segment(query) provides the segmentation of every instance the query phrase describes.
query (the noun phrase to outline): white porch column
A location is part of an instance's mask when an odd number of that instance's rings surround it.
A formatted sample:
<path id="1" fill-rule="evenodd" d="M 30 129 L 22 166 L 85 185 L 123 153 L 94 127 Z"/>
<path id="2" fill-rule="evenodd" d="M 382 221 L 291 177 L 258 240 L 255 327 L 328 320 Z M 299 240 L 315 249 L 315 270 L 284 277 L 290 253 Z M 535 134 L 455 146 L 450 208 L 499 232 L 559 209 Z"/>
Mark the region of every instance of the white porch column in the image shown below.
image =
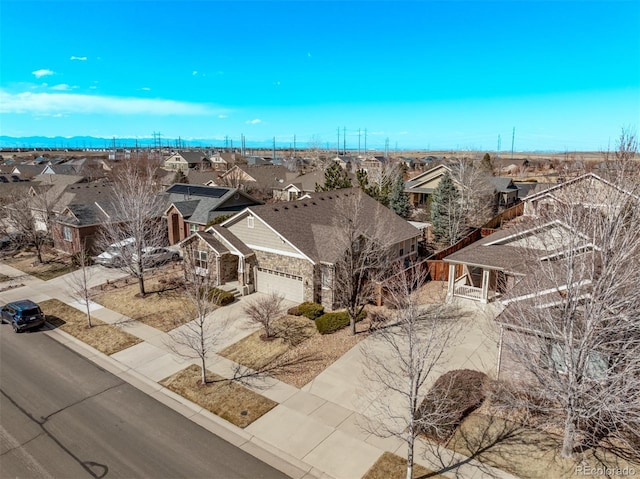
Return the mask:
<path id="1" fill-rule="evenodd" d="M 220 276 L 220 256 L 216 255 L 216 286 L 220 286 L 221 285 Z"/>
<path id="2" fill-rule="evenodd" d="M 450 262 L 449 267 L 448 280 L 447 301 L 453 300 L 452 299 L 454 295 L 455 277 L 455 273 L 456 265 Z"/>
<path id="3" fill-rule="evenodd" d="M 481 303 L 488 303 L 488 296 L 489 280 L 490 270 L 487 269 L 483 269 L 482 281 L 482 285 L 481 300 L 480 298 Z"/>

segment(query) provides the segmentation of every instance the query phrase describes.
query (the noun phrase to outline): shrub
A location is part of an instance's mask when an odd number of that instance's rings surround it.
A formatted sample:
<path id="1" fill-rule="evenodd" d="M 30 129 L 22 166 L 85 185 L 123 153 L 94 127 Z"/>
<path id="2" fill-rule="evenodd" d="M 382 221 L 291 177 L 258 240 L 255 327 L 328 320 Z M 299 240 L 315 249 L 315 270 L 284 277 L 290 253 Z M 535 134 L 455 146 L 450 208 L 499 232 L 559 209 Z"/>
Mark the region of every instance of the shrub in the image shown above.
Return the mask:
<path id="1" fill-rule="evenodd" d="M 488 378 L 483 372 L 465 369 L 450 371 L 439 377 L 434 384 L 419 407 L 415 417 L 424 421 L 420 427 L 420 433 L 444 443 L 453 435 L 456 429 L 468 415 L 482 404 L 486 396 L 485 385 Z"/>
<path id="2" fill-rule="evenodd" d="M 219 306 L 225 306 L 234 302 L 235 298 L 233 294 L 229 292 L 222 290 L 218 288 L 213 287 L 209 289 L 207 299 L 213 302 Z"/>
<path id="3" fill-rule="evenodd" d="M 315 320 L 316 319 L 324 314 L 324 307 L 318 303 L 310 302 L 304 302 L 297 306 L 298 313 L 304 316 L 311 320 Z"/>
<path id="4" fill-rule="evenodd" d="M 320 334 L 329 334 L 339 330 L 349 325 L 350 323 L 349 316 L 346 311 L 342 311 L 338 312 L 325 313 L 317 318 L 315 322 L 317 329 Z M 365 318 L 367 314 L 366 311 L 362 311 L 356 320 L 358 322 Z"/>
<path id="5" fill-rule="evenodd" d="M 300 316 L 303 314 L 299 311 L 298 306 L 293 306 L 287 310 L 287 314 L 290 315 L 296 316 Z"/>

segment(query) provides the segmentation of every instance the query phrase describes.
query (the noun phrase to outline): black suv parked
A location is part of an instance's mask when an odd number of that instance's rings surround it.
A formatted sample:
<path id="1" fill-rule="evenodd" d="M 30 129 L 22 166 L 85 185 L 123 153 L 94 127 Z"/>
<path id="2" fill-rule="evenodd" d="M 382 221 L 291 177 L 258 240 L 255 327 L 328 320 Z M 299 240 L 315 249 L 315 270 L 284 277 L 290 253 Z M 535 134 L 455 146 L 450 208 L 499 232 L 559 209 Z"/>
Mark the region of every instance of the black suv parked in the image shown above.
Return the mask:
<path id="1" fill-rule="evenodd" d="M 34 302 L 30 300 L 21 300 L 6 304 L 0 311 L 0 315 L 1 321 L 11 324 L 16 333 L 28 329 L 41 327 L 45 321 L 45 316 L 38 305 Z"/>

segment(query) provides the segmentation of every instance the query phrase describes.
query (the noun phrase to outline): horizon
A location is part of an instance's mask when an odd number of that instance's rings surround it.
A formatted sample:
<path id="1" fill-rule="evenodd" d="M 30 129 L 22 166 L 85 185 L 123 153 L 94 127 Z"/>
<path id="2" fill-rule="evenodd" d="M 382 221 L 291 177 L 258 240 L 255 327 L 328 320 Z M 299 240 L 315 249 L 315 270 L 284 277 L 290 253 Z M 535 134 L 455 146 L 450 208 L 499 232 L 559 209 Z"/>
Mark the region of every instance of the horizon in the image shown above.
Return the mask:
<path id="1" fill-rule="evenodd" d="M 0 134 L 9 137 L 85 137 L 151 140 L 159 132 L 164 139 L 218 143 L 230 140 L 239 147 L 242 136 L 255 144 L 298 145 L 317 143 L 328 149 L 366 150 L 483 151 L 518 152 L 606 151 L 613 148 L 622 128 L 637 129 L 640 118 L 640 3 L 632 1 L 399 1 L 185 1 L 58 1 L 4 0 L 0 20 L 3 54 L 0 58 Z M 29 19 L 29 32 L 25 32 L 22 19 Z"/>

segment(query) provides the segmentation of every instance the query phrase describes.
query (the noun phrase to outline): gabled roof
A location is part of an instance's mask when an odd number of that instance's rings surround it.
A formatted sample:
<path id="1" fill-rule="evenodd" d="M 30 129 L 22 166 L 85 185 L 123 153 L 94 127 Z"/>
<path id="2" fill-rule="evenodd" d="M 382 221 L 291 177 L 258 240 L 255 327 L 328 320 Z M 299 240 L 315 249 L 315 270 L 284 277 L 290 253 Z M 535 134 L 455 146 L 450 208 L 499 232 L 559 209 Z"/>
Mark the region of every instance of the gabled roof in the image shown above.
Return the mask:
<path id="1" fill-rule="evenodd" d="M 185 160 L 189 164 L 197 164 L 201 163 L 203 159 L 207 159 L 205 152 L 195 151 L 180 151 L 173 153 L 170 157 L 165 159 L 165 161 L 174 156 L 179 156 Z"/>
<path id="2" fill-rule="evenodd" d="M 533 219 L 525 219 L 515 227 L 500 230 L 444 258 L 445 262 L 481 267 L 521 275 L 527 272 L 526 261 L 534 257 L 541 259 L 546 257 L 551 258 L 559 255 L 566 250 L 567 245 L 563 238 L 570 228 L 560 220 L 551 221 L 541 225 Z M 585 236 L 584 247 L 589 244 Z"/>
<path id="3" fill-rule="evenodd" d="M 504 193 L 518 190 L 518 188 L 513 182 L 511 178 L 505 177 L 492 177 L 492 181 L 494 188 L 496 192 Z"/>
<path id="4" fill-rule="evenodd" d="M 230 247 L 229 249 L 233 251 L 234 250 L 246 257 L 250 256 L 254 254 L 253 250 L 247 246 L 235 236 L 232 232 L 225 228 L 219 225 L 215 225 L 205 230 L 211 233 L 223 243 Z"/>
<path id="5" fill-rule="evenodd" d="M 435 178 L 441 177 L 448 173 L 451 174 L 451 169 L 447 166 L 443 164 L 440 164 L 414 177 L 405 183 L 405 188 L 408 190 L 418 190 L 422 187 L 420 185 L 428 182 Z M 430 192 L 434 189 L 429 188 Z"/>
<path id="6" fill-rule="evenodd" d="M 338 227 L 336 223 L 344 201 L 357 195 L 362 202 L 361 210 L 364 216 L 360 218 L 366 230 L 372 230 L 378 225 L 383 225 L 389 234 L 388 240 L 392 243 L 396 243 L 421 236 L 420 231 L 386 207 L 356 188 L 349 188 L 334 191 L 310 193 L 308 199 L 251 207 L 224 222 L 222 226 L 227 227 L 251 214 L 258 218 L 308 258 L 315 262 L 335 263 L 336 259 L 336 250 L 330 246 L 335 243 Z"/>
<path id="7" fill-rule="evenodd" d="M 214 251 L 219 254 L 229 253 L 230 252 L 228 248 L 214 237 L 211 233 L 201 231 L 197 231 L 179 243 L 179 246 L 182 247 L 186 244 L 191 242 L 197 239 L 201 239 Z"/>
<path id="8" fill-rule="evenodd" d="M 46 167 L 46 165 L 29 165 L 21 164 L 19 165 L 15 165 L 11 173 L 19 175 L 24 178 L 29 178 L 33 177 L 42 173 Z"/>
<path id="9" fill-rule="evenodd" d="M 552 195 L 570 186 L 580 182 L 599 182 L 619 192 L 627 194 L 637 199 L 637 196 L 625 191 L 616 185 L 602 178 L 594 173 L 587 173 L 580 176 L 535 193 L 528 196 L 525 200 L 528 201 L 534 201 L 540 198 L 548 195 Z"/>
<path id="10" fill-rule="evenodd" d="M 237 188 L 201 186 L 177 183 L 167 188 L 163 194 L 166 206 L 165 215 L 172 204 L 174 205 L 189 222 L 204 225 L 216 217 L 238 211 L 252 204 L 262 204 L 259 201 Z"/>
<path id="11" fill-rule="evenodd" d="M 95 203 L 87 203 L 85 204 L 72 204 L 66 207 L 60 215 L 56 219 L 57 222 L 78 227 L 79 226 L 87 226 L 108 223 L 110 218 L 105 214 L 104 205 L 102 206 Z"/>

